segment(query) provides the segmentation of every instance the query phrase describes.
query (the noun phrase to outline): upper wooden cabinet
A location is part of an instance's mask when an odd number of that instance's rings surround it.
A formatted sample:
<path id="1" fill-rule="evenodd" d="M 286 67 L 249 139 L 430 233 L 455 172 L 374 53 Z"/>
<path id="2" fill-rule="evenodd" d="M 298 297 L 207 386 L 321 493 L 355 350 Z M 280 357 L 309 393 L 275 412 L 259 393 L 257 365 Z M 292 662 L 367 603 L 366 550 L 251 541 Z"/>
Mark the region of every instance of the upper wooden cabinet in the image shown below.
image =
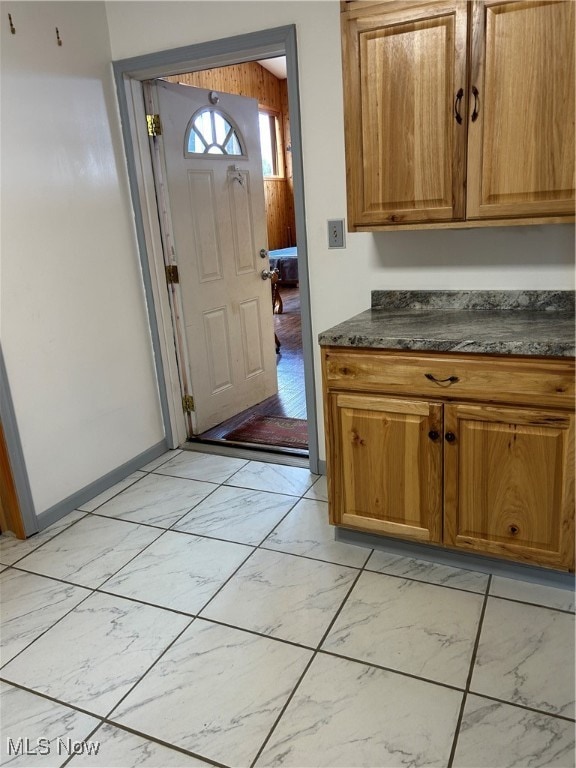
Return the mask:
<path id="1" fill-rule="evenodd" d="M 573 2 L 526 0 L 466 3 L 459 0 L 427 2 L 392 1 L 383 3 L 355 2 L 344 4 L 342 22 L 349 229 L 353 231 L 405 226 L 416 227 L 477 226 L 483 222 L 514 224 L 574 220 L 574 169 L 574 34 L 575 10 Z"/>

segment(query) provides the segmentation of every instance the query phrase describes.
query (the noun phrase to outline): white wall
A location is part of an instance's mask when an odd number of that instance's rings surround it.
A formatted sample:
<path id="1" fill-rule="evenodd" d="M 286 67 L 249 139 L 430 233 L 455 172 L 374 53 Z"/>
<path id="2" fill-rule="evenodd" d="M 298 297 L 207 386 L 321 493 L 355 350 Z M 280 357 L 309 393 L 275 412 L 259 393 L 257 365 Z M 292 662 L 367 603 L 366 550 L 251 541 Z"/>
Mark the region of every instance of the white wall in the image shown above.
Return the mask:
<path id="1" fill-rule="evenodd" d="M 574 285 L 574 227 L 570 225 L 463 230 L 347 234 L 347 249 L 330 251 L 326 247 L 326 219 L 346 217 L 339 5 L 338 0 L 245 2 L 241 0 L 229 2 L 121 2 L 106 2 L 113 58 L 117 59 L 294 23 L 297 27 L 309 263 L 314 334 L 369 307 L 371 288 L 516 289 L 572 289 Z M 318 393 L 320 389 L 320 372 L 317 364 Z"/>
<path id="2" fill-rule="evenodd" d="M 2 225 L 0 329 L 7 370 L 36 511 L 43 511 L 162 440 L 163 436 L 141 277 L 133 229 L 110 63 L 111 55 L 104 4 L 97 2 L 2 2 Z M 5 18 L 11 12 L 17 34 L 11 35 Z M 56 45 L 55 26 L 63 39 L 62 48 Z"/>

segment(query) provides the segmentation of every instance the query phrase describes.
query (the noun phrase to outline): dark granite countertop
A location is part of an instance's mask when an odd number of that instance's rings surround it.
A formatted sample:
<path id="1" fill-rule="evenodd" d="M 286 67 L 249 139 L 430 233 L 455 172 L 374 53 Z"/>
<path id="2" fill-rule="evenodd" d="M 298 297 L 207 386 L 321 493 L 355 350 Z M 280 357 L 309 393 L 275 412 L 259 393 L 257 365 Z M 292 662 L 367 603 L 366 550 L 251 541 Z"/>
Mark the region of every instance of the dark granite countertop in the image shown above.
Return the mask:
<path id="1" fill-rule="evenodd" d="M 575 354 L 574 291 L 372 291 L 372 308 L 320 334 L 319 341 L 323 346 L 358 347 L 419 351 L 570 357 Z"/>

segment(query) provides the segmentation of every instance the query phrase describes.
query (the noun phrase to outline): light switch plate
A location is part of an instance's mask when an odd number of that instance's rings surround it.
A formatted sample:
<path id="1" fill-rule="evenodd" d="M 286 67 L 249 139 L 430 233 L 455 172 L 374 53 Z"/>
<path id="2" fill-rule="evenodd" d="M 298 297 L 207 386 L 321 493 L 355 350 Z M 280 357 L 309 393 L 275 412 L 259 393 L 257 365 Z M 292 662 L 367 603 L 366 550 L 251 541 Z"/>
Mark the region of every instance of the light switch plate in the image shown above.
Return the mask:
<path id="1" fill-rule="evenodd" d="M 344 219 L 336 219 L 334 220 L 328 220 L 328 248 L 345 248 L 344 229 Z"/>

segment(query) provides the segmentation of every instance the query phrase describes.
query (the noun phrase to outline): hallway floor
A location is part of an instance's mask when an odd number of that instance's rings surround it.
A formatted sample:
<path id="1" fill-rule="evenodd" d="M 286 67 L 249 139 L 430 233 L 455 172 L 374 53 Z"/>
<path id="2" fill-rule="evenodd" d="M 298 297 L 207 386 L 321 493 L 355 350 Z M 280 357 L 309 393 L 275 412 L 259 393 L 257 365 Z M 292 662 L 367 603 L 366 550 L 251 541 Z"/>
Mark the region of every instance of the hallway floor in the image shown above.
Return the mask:
<path id="1" fill-rule="evenodd" d="M 335 541 L 327 521 L 326 480 L 301 468 L 185 451 L 171 451 L 42 533 L 22 543 L 6 535 L 0 538 L 2 617 L 2 765 L 131 767 L 240 766 L 344 767 L 461 766 L 480 768 L 574 766 L 574 592 L 420 561 Z"/>

